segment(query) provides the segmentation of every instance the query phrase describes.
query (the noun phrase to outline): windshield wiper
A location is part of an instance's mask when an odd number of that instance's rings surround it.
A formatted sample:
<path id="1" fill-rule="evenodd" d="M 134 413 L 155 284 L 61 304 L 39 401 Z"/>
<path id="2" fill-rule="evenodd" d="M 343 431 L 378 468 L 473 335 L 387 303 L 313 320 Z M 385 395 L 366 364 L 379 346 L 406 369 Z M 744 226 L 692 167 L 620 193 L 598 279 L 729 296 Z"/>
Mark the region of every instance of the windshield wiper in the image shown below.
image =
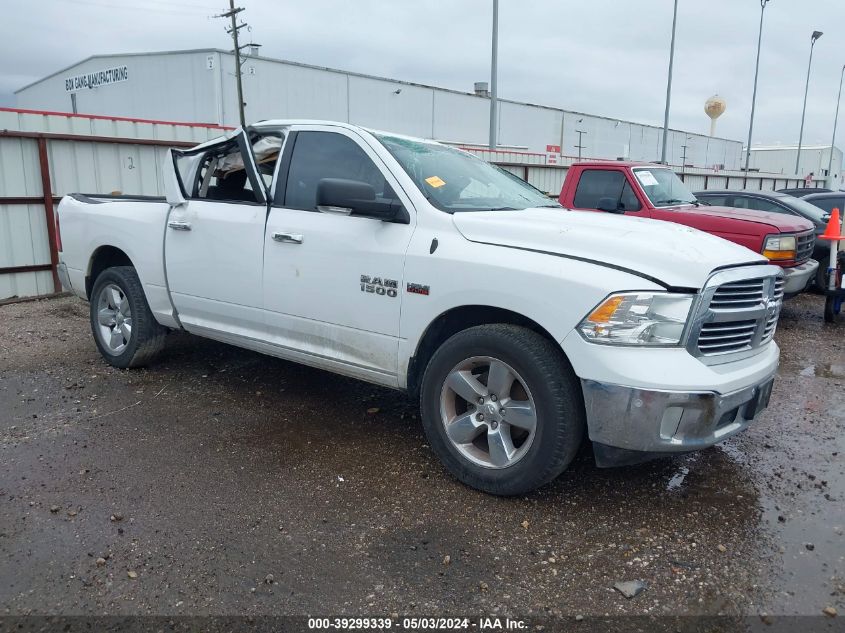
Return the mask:
<path id="1" fill-rule="evenodd" d="M 500 206 L 502 207 L 497 207 L 486 209 L 485 210 L 491 211 L 495 211 L 516 210 L 523 210 L 518 208 L 509 206 Z"/>
<path id="2" fill-rule="evenodd" d="M 667 204 L 671 205 L 678 204 L 694 204 L 693 202 L 685 200 L 677 199 L 669 199 L 665 200 L 661 200 L 654 203 L 656 205 L 660 205 Z"/>
<path id="3" fill-rule="evenodd" d="M 546 205 L 538 205 L 534 208 L 561 208 L 563 207 L 559 204 L 550 204 Z"/>

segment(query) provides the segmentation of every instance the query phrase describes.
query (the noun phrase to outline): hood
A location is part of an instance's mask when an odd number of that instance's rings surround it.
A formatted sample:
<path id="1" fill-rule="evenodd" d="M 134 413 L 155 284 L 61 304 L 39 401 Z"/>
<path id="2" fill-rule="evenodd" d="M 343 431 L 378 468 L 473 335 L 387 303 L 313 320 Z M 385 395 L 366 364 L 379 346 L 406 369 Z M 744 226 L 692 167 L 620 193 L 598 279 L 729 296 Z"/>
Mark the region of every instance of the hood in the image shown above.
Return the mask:
<path id="1" fill-rule="evenodd" d="M 619 267 L 656 279 L 670 287 L 701 288 L 713 269 L 734 265 L 768 263 L 760 254 L 722 239 L 679 224 L 611 214 L 539 208 L 519 211 L 459 212 L 453 214 L 453 222 L 460 233 L 470 241 L 551 253 Z"/>
<path id="2" fill-rule="evenodd" d="M 732 220 L 740 220 L 770 227 L 772 232 L 787 233 L 794 233 L 807 231 L 815 229 L 814 224 L 804 218 L 786 213 L 779 213 L 720 206 L 707 206 L 703 205 L 698 207 L 692 206 L 671 209 L 675 212 L 700 216 Z M 749 233 L 733 226 L 729 232 L 740 234 Z"/>

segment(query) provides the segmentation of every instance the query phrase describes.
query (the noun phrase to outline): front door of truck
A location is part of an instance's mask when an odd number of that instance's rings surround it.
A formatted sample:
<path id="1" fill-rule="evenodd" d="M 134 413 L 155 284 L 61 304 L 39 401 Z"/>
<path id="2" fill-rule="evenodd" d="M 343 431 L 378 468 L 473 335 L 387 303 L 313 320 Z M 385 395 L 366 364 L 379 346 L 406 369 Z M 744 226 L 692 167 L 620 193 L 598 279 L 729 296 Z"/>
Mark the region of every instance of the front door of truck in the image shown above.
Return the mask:
<path id="1" fill-rule="evenodd" d="M 592 169 L 586 168 L 581 173 L 576 188 L 573 200 L 573 208 L 581 210 L 594 210 L 613 213 L 639 215 L 643 217 L 642 205 L 622 169 Z"/>
<path id="2" fill-rule="evenodd" d="M 245 131 L 237 131 L 219 143 L 207 144 L 189 152 L 172 152 L 172 162 L 166 166 L 168 197 L 171 207 L 165 230 L 165 261 L 168 286 L 181 323 L 187 330 L 219 338 L 234 336 L 256 338 L 263 334 L 262 287 L 263 234 L 266 216 L 266 188 L 252 152 L 252 142 Z"/>
<path id="3" fill-rule="evenodd" d="M 345 214 L 340 209 L 317 207 L 317 185 L 324 178 L 351 180 L 372 185 L 378 199 L 394 199 L 400 187 L 375 151 L 356 132 L 331 126 L 306 126 L 291 134 L 277 177 L 265 235 L 264 298 L 269 341 L 288 350 L 299 360 L 384 384 L 396 385 L 400 311 L 402 299 L 404 257 L 414 228 L 415 214 L 408 213 L 407 224 Z M 408 210 L 411 204 L 400 191 L 399 198 Z"/>

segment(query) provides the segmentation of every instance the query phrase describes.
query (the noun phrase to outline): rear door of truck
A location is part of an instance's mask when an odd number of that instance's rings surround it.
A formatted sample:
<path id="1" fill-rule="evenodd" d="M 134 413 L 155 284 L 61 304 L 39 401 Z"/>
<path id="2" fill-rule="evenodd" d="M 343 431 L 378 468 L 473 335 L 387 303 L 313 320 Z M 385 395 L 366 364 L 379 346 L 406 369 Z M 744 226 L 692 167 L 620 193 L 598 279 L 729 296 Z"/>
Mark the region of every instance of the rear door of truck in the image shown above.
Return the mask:
<path id="1" fill-rule="evenodd" d="M 188 330 L 201 334 L 224 333 L 260 339 L 265 333 L 262 300 L 263 242 L 266 215 L 266 185 L 258 171 L 248 133 L 240 130 L 216 143 L 205 144 L 188 152 L 171 151 L 172 165 L 166 187 L 171 208 L 167 221 L 165 241 L 165 260 L 168 286 L 182 325 Z"/>

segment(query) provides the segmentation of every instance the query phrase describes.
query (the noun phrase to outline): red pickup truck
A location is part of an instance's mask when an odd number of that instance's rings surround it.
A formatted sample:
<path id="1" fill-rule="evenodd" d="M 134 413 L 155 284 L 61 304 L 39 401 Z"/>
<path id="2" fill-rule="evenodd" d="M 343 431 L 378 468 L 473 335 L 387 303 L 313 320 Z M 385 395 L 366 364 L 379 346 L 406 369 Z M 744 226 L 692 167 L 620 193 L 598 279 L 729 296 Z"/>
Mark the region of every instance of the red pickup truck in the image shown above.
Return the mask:
<path id="1" fill-rule="evenodd" d="M 558 201 L 568 209 L 616 213 L 674 222 L 698 229 L 744 246 L 767 257 L 771 262 L 783 268 L 785 275 L 785 296 L 793 296 L 803 291 L 815 275 L 819 263 L 810 258 L 816 242 L 813 223 L 792 215 L 705 205 L 700 203 L 671 169 L 657 164 L 616 161 L 578 162 L 569 168 Z"/>

